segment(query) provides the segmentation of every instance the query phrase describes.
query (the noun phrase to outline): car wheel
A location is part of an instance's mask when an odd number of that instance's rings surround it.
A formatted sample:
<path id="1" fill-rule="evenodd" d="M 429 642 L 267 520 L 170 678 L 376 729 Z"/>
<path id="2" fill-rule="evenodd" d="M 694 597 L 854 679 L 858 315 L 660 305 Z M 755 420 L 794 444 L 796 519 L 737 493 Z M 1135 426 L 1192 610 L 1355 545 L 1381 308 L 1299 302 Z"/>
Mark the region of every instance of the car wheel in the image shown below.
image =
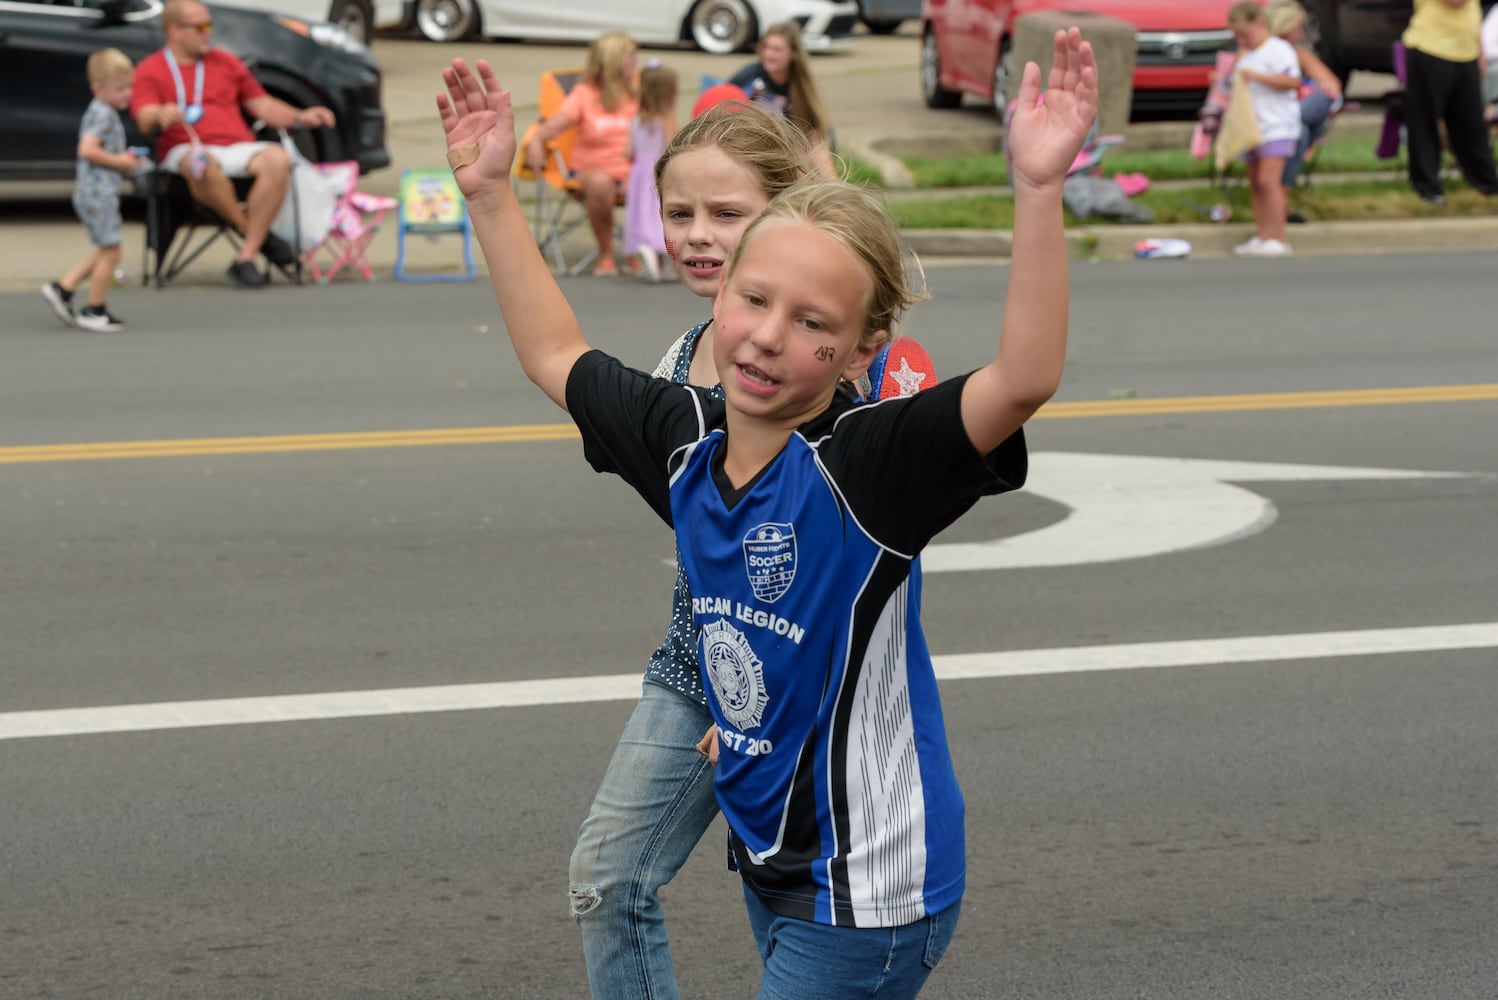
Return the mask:
<path id="1" fill-rule="evenodd" d="M 923 98 L 928 107 L 942 109 L 956 108 L 960 103 L 961 96 L 960 92 L 948 90 L 941 85 L 941 68 L 939 48 L 934 31 L 928 30 L 923 37 L 921 60 L 921 79 Z"/>
<path id="2" fill-rule="evenodd" d="M 993 89 L 992 102 L 996 113 L 1002 122 L 1007 114 L 1014 82 L 1013 73 L 1013 57 L 1011 42 L 1006 38 L 1001 43 L 993 74 L 992 85 Z"/>
<path id="3" fill-rule="evenodd" d="M 869 32 L 876 35 L 886 35 L 895 32 L 902 23 L 902 19 L 888 19 L 870 18 L 866 13 L 866 4 L 863 0 L 859 0 L 859 18 Z"/>
<path id="4" fill-rule="evenodd" d="M 433 42 L 451 42 L 461 40 L 476 34 L 479 26 L 479 16 L 471 0 L 415 0 L 415 19 L 417 28 L 424 37 Z"/>
<path id="5" fill-rule="evenodd" d="M 333 0 L 328 16 L 328 20 L 343 27 L 354 37 L 368 45 L 372 41 L 374 28 L 374 15 L 371 0 Z"/>
<path id="6" fill-rule="evenodd" d="M 728 54 L 746 49 L 756 40 L 758 34 L 754 12 L 744 0 L 699 0 L 688 16 L 687 35 L 698 48 L 710 54 Z"/>

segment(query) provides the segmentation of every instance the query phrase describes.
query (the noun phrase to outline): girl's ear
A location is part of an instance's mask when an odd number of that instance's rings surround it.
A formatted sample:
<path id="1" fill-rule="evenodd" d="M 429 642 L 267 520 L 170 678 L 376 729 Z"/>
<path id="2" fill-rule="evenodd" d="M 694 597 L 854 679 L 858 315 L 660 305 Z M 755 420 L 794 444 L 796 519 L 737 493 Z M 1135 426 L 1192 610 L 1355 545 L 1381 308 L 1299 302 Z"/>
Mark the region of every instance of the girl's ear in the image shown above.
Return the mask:
<path id="1" fill-rule="evenodd" d="M 873 361 L 888 343 L 888 330 L 881 329 L 866 341 L 860 343 L 851 354 L 841 376 L 844 381 L 856 382 L 859 377 L 866 373 Z"/>

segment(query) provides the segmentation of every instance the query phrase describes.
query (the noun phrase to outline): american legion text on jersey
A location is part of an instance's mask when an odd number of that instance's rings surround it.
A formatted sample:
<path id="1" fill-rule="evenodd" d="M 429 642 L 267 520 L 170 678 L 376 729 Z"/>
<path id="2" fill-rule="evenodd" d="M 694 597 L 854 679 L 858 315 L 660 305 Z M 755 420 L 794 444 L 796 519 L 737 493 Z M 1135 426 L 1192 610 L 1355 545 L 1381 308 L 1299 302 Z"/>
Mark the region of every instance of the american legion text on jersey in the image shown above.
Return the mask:
<path id="1" fill-rule="evenodd" d="M 844 926 L 900 926 L 940 912 L 961 898 L 965 874 L 962 797 L 953 773 L 930 656 L 919 623 L 921 577 L 916 556 L 928 540 L 985 496 L 1022 486 L 1028 462 L 1022 430 L 985 458 L 975 451 L 961 424 L 960 399 L 965 375 L 915 395 L 859 406 L 840 401 L 797 430 L 781 453 L 750 482 L 734 490 L 722 472 L 725 408 L 705 390 L 647 377 L 594 350 L 579 359 L 569 376 L 566 400 L 594 469 L 619 474 L 674 528 L 692 599 L 699 658 L 721 742 L 714 788 L 730 828 L 730 846 L 743 878 L 769 909 L 785 916 Z"/>

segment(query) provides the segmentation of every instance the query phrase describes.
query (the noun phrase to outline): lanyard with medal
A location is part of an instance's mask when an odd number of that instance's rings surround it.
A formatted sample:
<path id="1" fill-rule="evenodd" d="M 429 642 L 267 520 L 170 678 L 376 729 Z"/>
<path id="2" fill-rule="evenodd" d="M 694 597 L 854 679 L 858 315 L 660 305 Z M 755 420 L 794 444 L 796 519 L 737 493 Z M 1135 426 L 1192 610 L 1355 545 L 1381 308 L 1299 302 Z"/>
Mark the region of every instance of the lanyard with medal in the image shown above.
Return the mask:
<path id="1" fill-rule="evenodd" d="M 193 126 L 201 119 L 203 114 L 204 60 L 200 59 L 195 63 L 194 102 L 188 103 L 182 76 L 175 58 L 168 55 L 166 60 L 175 85 L 179 105 L 183 112 L 185 128 L 191 140 L 192 147 L 186 159 L 187 170 L 196 178 L 201 178 L 206 170 L 208 155 Z"/>

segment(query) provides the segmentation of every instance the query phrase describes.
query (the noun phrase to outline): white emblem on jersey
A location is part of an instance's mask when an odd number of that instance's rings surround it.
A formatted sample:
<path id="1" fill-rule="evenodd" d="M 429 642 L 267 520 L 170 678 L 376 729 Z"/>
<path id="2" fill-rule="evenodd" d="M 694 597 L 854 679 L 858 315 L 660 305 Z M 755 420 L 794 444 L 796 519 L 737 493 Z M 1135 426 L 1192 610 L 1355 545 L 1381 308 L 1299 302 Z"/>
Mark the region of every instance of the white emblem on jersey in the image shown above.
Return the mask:
<path id="1" fill-rule="evenodd" d="M 764 684 L 763 666 L 744 634 L 735 628 L 725 618 L 703 626 L 701 637 L 701 658 L 723 715 L 737 730 L 759 727 L 768 699 Z"/>
<path id="2" fill-rule="evenodd" d="M 788 591 L 794 581 L 797 559 L 797 548 L 793 524 L 766 522 L 751 530 L 743 542 L 748 579 L 756 599 L 773 604 Z"/>

